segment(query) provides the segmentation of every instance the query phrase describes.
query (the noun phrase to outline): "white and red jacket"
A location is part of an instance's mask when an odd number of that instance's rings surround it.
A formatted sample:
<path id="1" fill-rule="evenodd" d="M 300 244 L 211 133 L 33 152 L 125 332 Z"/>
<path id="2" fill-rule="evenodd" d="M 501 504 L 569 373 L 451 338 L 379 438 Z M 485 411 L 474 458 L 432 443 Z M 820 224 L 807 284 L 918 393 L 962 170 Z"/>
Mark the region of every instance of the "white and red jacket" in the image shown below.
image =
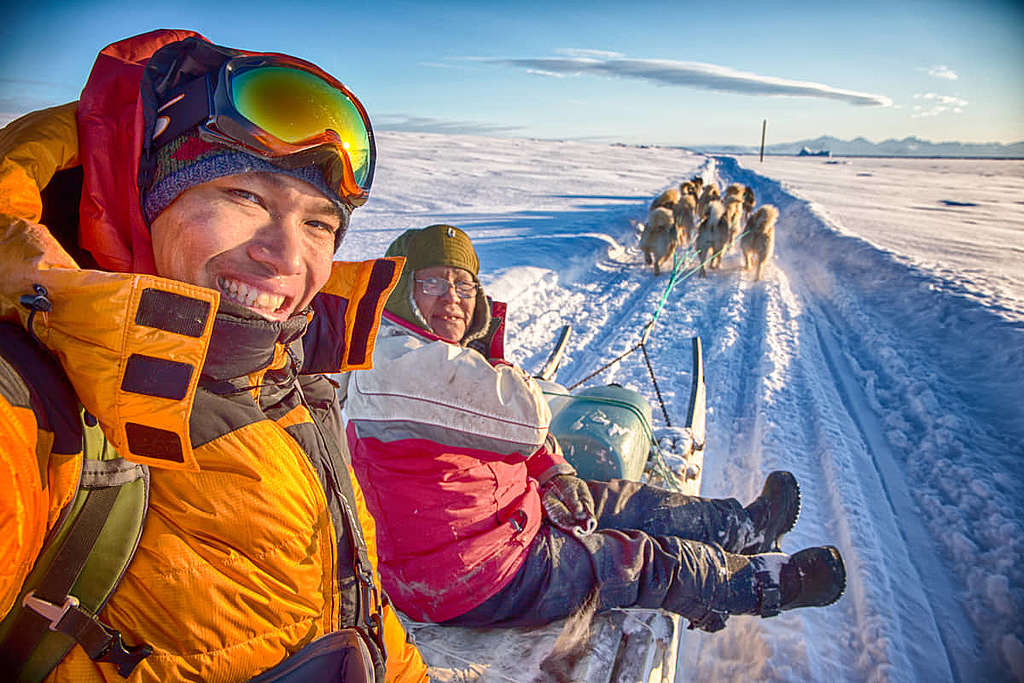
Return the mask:
<path id="1" fill-rule="evenodd" d="M 377 540 L 382 583 L 397 606 L 412 618 L 424 621 L 443 621 L 469 611 L 507 586 L 525 560 L 527 551 L 543 520 L 537 477 L 569 468 L 563 457 L 544 448 L 551 414 L 539 385 L 520 368 L 501 361 L 488 362 L 478 351 L 448 342 L 385 311 L 374 351 L 373 369 L 348 373 L 345 411 L 352 464 L 365 493 L 367 505 L 377 524 Z"/>

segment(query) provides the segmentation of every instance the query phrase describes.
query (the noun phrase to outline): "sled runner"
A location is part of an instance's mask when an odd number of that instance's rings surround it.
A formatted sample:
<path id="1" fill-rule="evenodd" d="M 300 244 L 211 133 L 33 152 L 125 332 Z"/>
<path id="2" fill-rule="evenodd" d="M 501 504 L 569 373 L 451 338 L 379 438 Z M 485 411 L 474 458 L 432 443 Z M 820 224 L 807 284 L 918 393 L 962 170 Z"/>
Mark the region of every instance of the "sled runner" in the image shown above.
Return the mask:
<path id="1" fill-rule="evenodd" d="M 680 616 L 657 609 L 620 609 L 592 616 L 571 617 L 539 628 L 471 628 L 444 626 L 402 619 L 429 666 L 432 680 L 457 683 L 506 681 L 562 680 L 604 683 L 610 681 L 674 681 L 684 621 Z M 640 478 L 665 486 L 664 475 L 648 463 L 648 453 L 669 450 L 678 489 L 690 495 L 699 495 L 705 436 L 705 389 L 700 338 L 694 338 L 690 394 L 685 427 L 651 428 L 651 406 L 641 394 L 616 385 L 592 388 L 573 395 L 553 380 L 571 329 L 566 325 L 560 332 L 554 350 L 537 376 L 553 411 L 552 430 L 561 443 L 566 457 L 584 478 Z M 593 476 L 596 471 L 610 476 Z"/>
<path id="2" fill-rule="evenodd" d="M 552 351 L 544 365 L 535 376 L 539 380 L 551 381 L 557 371 L 569 339 L 572 329 L 571 325 L 566 324 L 561 329 Z"/>

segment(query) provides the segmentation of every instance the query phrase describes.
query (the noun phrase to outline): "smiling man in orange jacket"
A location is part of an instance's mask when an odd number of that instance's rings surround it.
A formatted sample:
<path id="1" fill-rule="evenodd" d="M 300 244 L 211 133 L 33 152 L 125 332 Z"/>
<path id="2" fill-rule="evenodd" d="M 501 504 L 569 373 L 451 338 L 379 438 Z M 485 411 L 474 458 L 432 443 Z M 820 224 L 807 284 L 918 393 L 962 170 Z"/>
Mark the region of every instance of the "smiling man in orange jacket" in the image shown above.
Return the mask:
<path id="1" fill-rule="evenodd" d="M 401 271 L 401 259 L 332 263 L 352 210 L 366 201 L 374 170 L 374 139 L 363 106 L 342 84 L 310 63 L 283 55 L 229 50 L 188 31 L 158 31 L 112 44 L 101 52 L 79 102 L 29 114 L 0 130 L 0 477 L 6 482 L 0 491 L 0 669 L 29 679 L 74 680 L 290 680 L 277 674 L 355 676 L 373 680 L 426 681 L 426 667 L 379 588 L 374 527 L 343 451 L 338 404 L 326 373 L 369 368 L 381 310 Z M 34 578 L 41 565 L 58 565 L 64 556 L 39 559 L 77 493 L 98 491 L 96 463 L 84 457 L 83 435 L 97 424 L 105 446 L 102 476 L 149 478 L 139 543 L 111 597 L 89 612 L 80 581 L 55 596 Z M 46 666 L 32 635 L 62 634 L 71 648 Z M 112 541 L 106 529 L 95 533 L 100 545 Z"/>

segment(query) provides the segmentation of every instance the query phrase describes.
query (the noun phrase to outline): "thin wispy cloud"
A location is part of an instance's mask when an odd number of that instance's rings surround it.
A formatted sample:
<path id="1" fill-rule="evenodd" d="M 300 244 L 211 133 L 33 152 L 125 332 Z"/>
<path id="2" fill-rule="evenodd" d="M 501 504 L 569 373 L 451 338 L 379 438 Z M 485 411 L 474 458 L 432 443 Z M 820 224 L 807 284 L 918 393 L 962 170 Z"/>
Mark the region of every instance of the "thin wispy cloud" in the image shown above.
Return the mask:
<path id="1" fill-rule="evenodd" d="M 474 61 L 521 68 L 536 74 L 570 76 L 594 75 L 646 81 L 663 86 L 690 87 L 737 94 L 779 96 L 808 97 L 836 100 L 863 106 L 892 106 L 892 100 L 887 96 L 838 88 L 823 84 L 768 76 L 707 63 L 626 58 L 616 53 L 579 50 L 563 50 L 574 54 L 563 57 L 541 58 L 479 58 Z M 578 56 L 585 51 L 590 56 Z"/>
<path id="2" fill-rule="evenodd" d="M 548 71 L 536 69 L 527 69 L 526 72 L 535 75 L 554 78 L 566 78 L 571 76 L 571 74 L 561 73 L 553 71 Z"/>
<path id="3" fill-rule="evenodd" d="M 956 80 L 959 78 L 958 74 L 945 65 L 937 65 L 927 68 L 926 70 L 929 76 L 936 78 L 947 80 Z"/>
<path id="4" fill-rule="evenodd" d="M 556 53 L 570 57 L 592 58 L 599 59 L 605 58 L 606 59 L 624 57 L 624 54 L 618 52 L 592 49 L 564 48 L 554 50 Z"/>
<path id="5" fill-rule="evenodd" d="M 524 129 L 520 126 L 503 126 L 467 121 L 447 120 L 425 117 L 396 114 L 390 115 L 386 114 L 375 117 L 374 122 L 374 128 L 378 130 L 448 134 L 487 135 L 493 135 L 517 132 Z"/>
<path id="6" fill-rule="evenodd" d="M 960 114 L 970 102 L 962 98 L 954 96 L 941 95 L 934 93 L 921 93 L 914 95 L 914 99 L 923 101 L 923 103 L 914 105 L 911 115 L 912 118 L 927 118 L 937 116 L 946 113 Z"/>

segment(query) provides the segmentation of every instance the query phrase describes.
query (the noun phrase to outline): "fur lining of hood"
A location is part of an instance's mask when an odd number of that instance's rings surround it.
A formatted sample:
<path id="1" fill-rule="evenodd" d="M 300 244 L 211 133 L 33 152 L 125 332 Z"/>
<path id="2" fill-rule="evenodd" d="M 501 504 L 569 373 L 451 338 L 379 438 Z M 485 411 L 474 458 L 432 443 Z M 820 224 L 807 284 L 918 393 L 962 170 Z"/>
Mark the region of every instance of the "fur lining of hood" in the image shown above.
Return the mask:
<path id="1" fill-rule="evenodd" d="M 414 299 L 414 273 L 408 266 L 402 269 L 401 276 L 384 309 L 407 322 L 424 330 L 433 333 L 429 324 L 419 310 Z M 459 344 L 465 346 L 486 336 L 490 330 L 491 322 L 490 303 L 477 276 L 471 273 L 477 286 L 476 300 L 473 318 Z M 387 256 L 407 256 L 407 245 L 411 236 L 420 230 L 410 229 L 404 232 L 388 247 Z"/>

